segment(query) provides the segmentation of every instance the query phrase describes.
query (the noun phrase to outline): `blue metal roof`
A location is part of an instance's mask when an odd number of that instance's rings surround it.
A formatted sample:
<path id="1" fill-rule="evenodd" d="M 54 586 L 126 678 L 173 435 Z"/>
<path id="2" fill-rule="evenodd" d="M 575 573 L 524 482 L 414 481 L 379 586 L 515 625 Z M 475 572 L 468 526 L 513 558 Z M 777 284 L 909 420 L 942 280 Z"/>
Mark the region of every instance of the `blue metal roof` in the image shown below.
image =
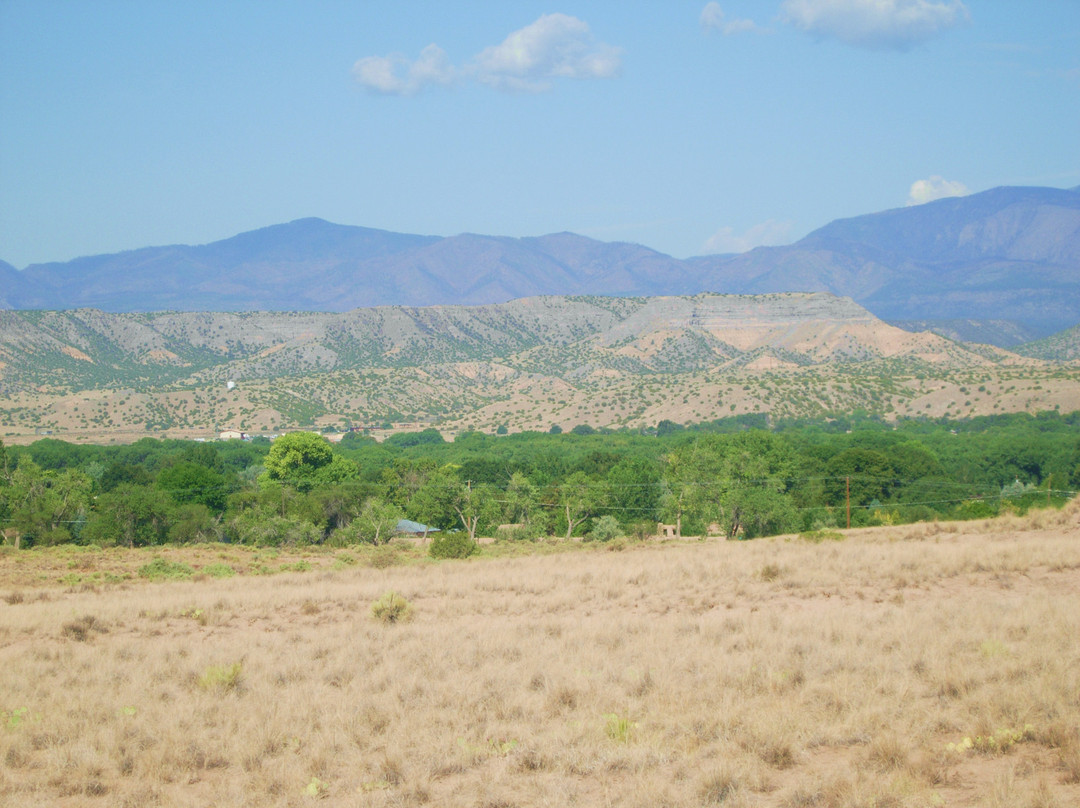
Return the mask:
<path id="1" fill-rule="evenodd" d="M 397 523 L 395 530 L 400 533 L 415 534 L 422 534 L 439 532 L 439 529 L 430 527 L 414 521 L 403 519 Z"/>

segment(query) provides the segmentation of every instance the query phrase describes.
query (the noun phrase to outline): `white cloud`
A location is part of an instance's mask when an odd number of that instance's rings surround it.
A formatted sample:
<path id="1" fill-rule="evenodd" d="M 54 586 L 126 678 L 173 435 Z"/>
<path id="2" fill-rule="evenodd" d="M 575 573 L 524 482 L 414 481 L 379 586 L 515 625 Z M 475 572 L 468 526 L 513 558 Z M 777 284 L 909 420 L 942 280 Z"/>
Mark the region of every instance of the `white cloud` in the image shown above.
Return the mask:
<path id="1" fill-rule="evenodd" d="M 553 78 L 587 79 L 616 77 L 621 69 L 621 53 L 619 49 L 593 40 L 588 24 L 578 18 L 556 13 L 542 16 L 533 23 L 510 34 L 501 44 L 486 48 L 472 60 L 470 68 L 478 81 L 500 89 L 534 91 L 549 90 Z"/>
<path id="2" fill-rule="evenodd" d="M 454 82 L 457 72 L 450 63 L 445 52 L 434 43 L 424 48 L 417 60 L 411 62 L 403 56 L 396 54 L 383 57 L 375 56 L 362 58 L 355 63 L 352 72 L 356 81 L 366 88 L 377 93 L 401 95 L 413 95 L 429 85 L 448 85 Z"/>
<path id="3" fill-rule="evenodd" d="M 500 44 L 486 48 L 462 68 L 453 67 L 443 50 L 435 44 L 427 46 L 414 62 L 399 54 L 365 57 L 354 63 L 353 72 L 354 79 L 369 91 L 386 94 L 413 95 L 431 85 L 448 86 L 460 80 L 471 79 L 502 90 L 538 92 L 549 89 L 554 79 L 563 78 L 581 79 L 616 77 L 621 69 L 621 49 L 593 40 L 588 23 L 571 16 L 557 13 L 543 16 L 531 24 L 512 33 Z"/>
<path id="4" fill-rule="evenodd" d="M 716 31 L 728 35 L 755 30 L 758 28 L 753 21 L 748 19 L 726 19 L 725 14 L 718 2 L 713 1 L 706 4 L 700 15 L 700 26 L 707 31 Z"/>
<path id="5" fill-rule="evenodd" d="M 968 11 L 962 0 L 784 0 L 781 11 L 784 20 L 807 32 L 820 37 L 832 37 L 848 44 L 877 49 L 905 50 L 943 30 L 965 22 L 969 19 Z"/>
<path id="6" fill-rule="evenodd" d="M 941 175 L 933 175 L 927 179 L 918 180 L 911 184 L 907 206 L 917 205 L 943 198 L 950 197 L 966 196 L 971 192 L 962 182 L 946 180 Z"/>
<path id="7" fill-rule="evenodd" d="M 739 235 L 731 226 L 722 227 L 706 241 L 703 247 L 703 254 L 721 253 L 743 253 L 759 246 L 773 246 L 789 243 L 794 222 L 770 220 L 754 225 Z"/>

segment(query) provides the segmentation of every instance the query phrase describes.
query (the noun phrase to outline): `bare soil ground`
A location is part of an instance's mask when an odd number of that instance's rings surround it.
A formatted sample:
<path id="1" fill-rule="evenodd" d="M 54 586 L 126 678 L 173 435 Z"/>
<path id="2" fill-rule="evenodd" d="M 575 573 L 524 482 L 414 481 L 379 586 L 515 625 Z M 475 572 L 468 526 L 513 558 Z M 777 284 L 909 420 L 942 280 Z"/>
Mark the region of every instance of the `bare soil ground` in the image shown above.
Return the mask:
<path id="1" fill-rule="evenodd" d="M 944 523 L 850 531 L 843 540 L 814 544 L 794 536 L 754 541 L 545 546 L 528 555 L 496 543 L 466 562 L 432 563 L 415 547 L 293 553 L 210 547 L 170 549 L 162 557 L 203 570 L 194 580 L 149 582 L 136 574 L 154 555 L 139 550 L 5 552 L 0 566 L 0 804 L 53 806 L 338 805 L 623 806 L 1076 806 L 1080 799 L 1080 503 L 1064 510 L 976 523 Z M 372 616 L 371 603 L 393 589 L 414 608 L 408 622 L 383 622 Z M 226 564 L 240 575 L 212 578 L 211 566 Z"/>

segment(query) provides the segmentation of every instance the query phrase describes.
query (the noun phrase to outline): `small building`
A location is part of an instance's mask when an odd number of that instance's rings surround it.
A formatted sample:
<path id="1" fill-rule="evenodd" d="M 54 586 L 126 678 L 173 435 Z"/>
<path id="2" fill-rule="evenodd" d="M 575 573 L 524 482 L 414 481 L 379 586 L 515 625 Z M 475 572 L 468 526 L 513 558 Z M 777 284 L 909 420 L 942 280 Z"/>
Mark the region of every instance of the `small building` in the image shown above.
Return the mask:
<path id="1" fill-rule="evenodd" d="M 231 440 L 235 439 L 240 440 L 246 440 L 247 437 L 246 433 L 235 430 L 224 430 L 219 435 L 219 440 Z"/>
<path id="2" fill-rule="evenodd" d="M 430 533 L 439 532 L 439 529 L 435 528 L 411 520 L 403 519 L 398 521 L 394 532 L 398 534 L 426 539 Z"/>

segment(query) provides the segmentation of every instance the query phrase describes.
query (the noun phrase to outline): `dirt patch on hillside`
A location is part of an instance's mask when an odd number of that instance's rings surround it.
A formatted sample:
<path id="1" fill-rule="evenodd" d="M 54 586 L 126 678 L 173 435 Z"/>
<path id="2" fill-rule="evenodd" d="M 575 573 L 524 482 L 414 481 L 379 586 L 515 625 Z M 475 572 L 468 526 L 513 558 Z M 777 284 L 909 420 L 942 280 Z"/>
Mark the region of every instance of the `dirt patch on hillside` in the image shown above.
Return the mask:
<path id="1" fill-rule="evenodd" d="M 93 359 L 84 352 L 72 346 L 65 345 L 60 348 L 62 353 L 72 358 L 89 363 L 93 364 Z"/>

